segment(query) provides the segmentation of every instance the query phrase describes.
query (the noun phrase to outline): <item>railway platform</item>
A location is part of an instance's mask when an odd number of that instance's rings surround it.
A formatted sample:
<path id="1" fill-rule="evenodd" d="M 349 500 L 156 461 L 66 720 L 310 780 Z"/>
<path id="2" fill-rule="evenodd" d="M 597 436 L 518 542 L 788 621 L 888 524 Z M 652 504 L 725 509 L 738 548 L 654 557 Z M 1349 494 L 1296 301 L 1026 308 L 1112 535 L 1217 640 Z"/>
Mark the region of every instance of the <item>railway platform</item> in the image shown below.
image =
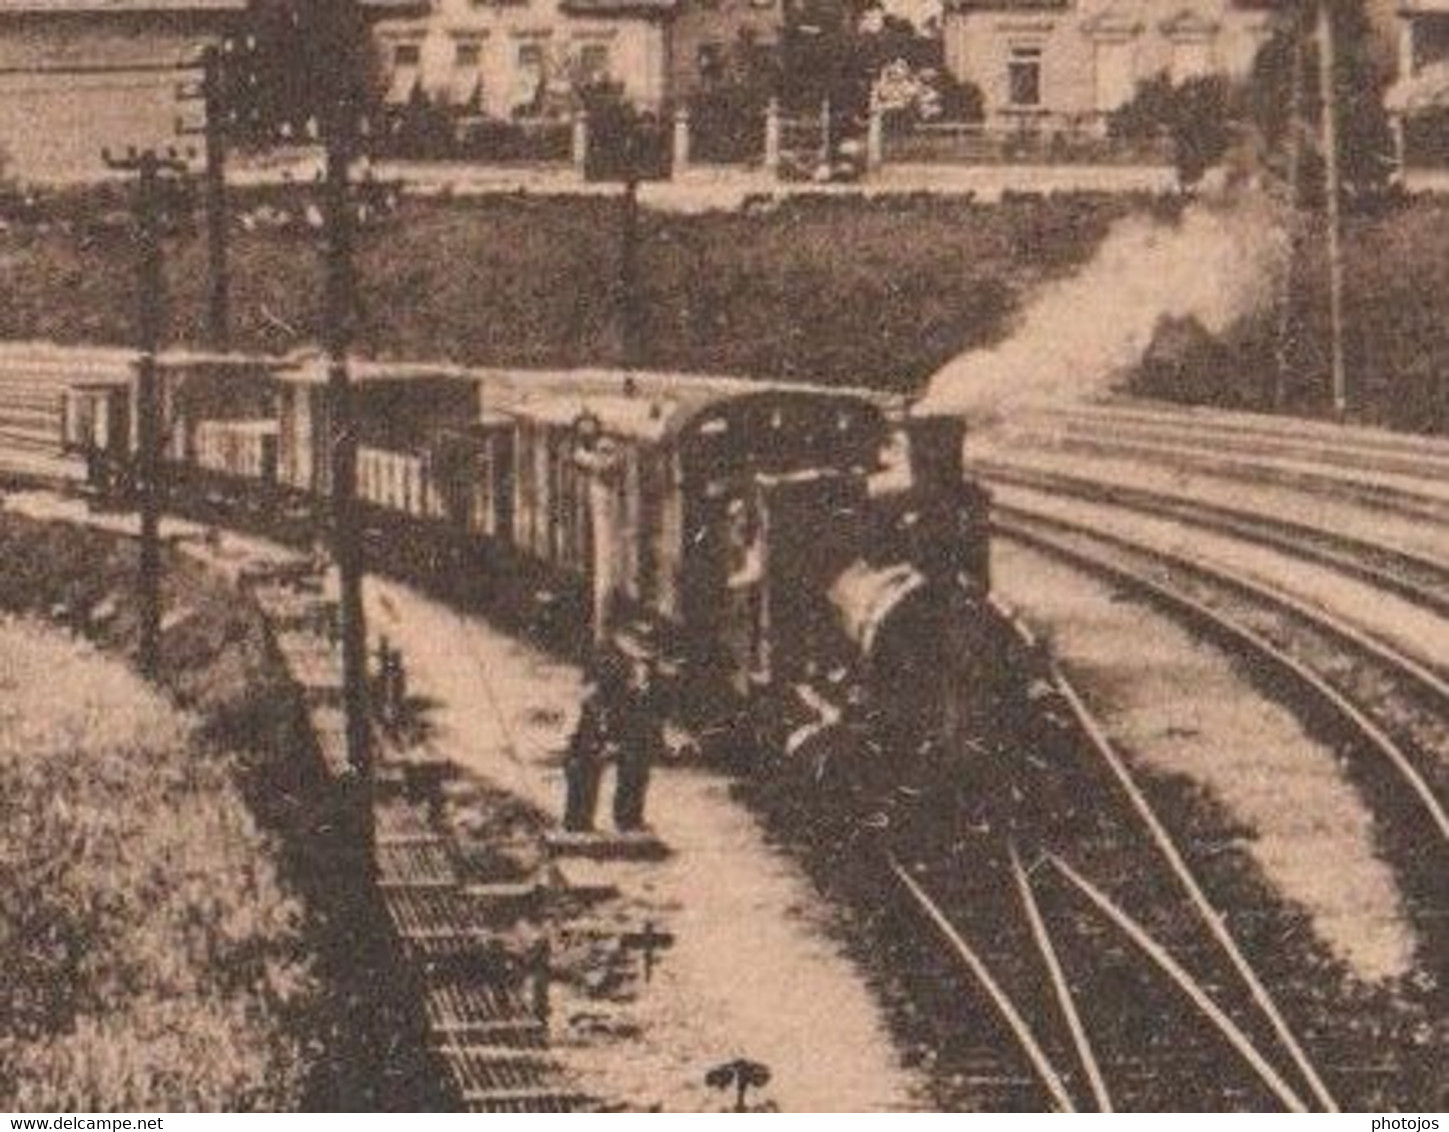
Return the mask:
<path id="1" fill-rule="evenodd" d="M 567 1060 L 586 1088 L 631 1098 L 633 1105 L 686 1111 L 726 1108 L 727 1100 L 703 1080 L 711 1067 L 741 1056 L 766 1064 L 772 1075 L 762 1101 L 789 1111 L 860 1111 L 912 1108 L 925 1103 L 925 1082 L 903 1066 L 880 1005 L 840 943 L 833 910 L 819 897 L 798 865 L 767 842 L 764 830 L 717 773 L 683 762 L 656 767 L 647 799 L 647 837 L 570 836 L 557 827 L 564 793 L 562 758 L 582 696 L 582 673 L 475 619 L 392 581 L 373 577 L 365 588 L 369 625 L 404 653 L 410 690 L 427 706 L 423 722 L 431 745 L 463 768 L 547 816 L 545 873 L 562 878 L 571 889 L 618 895 L 593 905 L 584 925 L 629 968 L 629 977 L 616 987 L 600 967 L 562 995 L 554 1020 L 566 1024 Z M 488 815 L 457 806 L 453 820 L 465 826 L 488 822 Z M 609 1041 L 628 1033 L 627 1058 Z M 613 784 L 606 774 L 601 801 L 605 810 Z"/>
<path id="2" fill-rule="evenodd" d="M 717 773 L 684 762 L 656 767 L 649 793 L 645 835 L 574 837 L 561 831 L 562 755 L 582 697 L 581 672 L 398 582 L 372 577 L 364 590 L 373 653 L 383 635 L 404 656 L 412 721 L 406 737 L 389 739 L 378 773 L 378 879 L 384 907 L 425 989 L 423 1007 L 437 1052 L 468 1108 L 489 1112 L 588 1107 L 711 1112 L 733 1102 L 704 1079 L 712 1068 L 743 1057 L 766 1065 L 771 1079 L 754 1103 L 793 1112 L 915 1109 L 928 1103 L 924 1073 L 908 1068 L 864 972 L 845 951 L 836 911 L 819 896 L 798 864 L 769 842 L 760 823 Z M 245 586 L 260 600 L 312 724 L 322 765 L 339 774 L 345 766 L 336 691 L 339 667 L 317 610 L 331 586 L 297 585 L 297 554 L 263 540 L 167 518 L 162 538 Z M 16 493 L 4 505 L 35 517 L 133 533 L 132 517 L 91 512 L 83 502 L 46 492 Z M 601 800 L 606 808 L 613 782 L 606 776 Z"/>

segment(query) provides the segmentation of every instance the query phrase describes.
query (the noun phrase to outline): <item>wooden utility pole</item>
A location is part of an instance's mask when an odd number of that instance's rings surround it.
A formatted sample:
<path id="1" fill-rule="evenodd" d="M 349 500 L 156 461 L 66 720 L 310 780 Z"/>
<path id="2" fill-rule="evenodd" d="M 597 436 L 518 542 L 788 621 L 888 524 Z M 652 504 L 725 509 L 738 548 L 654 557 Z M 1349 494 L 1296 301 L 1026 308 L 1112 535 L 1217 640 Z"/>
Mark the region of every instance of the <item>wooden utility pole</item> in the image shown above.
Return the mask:
<path id="1" fill-rule="evenodd" d="M 227 136 L 225 115 L 229 112 L 225 95 L 224 54 L 233 44 L 228 42 L 221 46 L 211 45 L 204 50 L 203 101 L 205 117 L 205 176 L 208 277 L 207 327 L 210 344 L 217 352 L 226 352 L 230 346 L 229 303 L 229 274 L 227 236 L 229 213 L 225 175 Z"/>
<path id="2" fill-rule="evenodd" d="M 153 678 L 159 673 L 162 606 L 159 528 L 161 502 L 160 461 L 161 420 L 156 362 L 163 332 L 165 300 L 161 225 L 163 180 L 167 175 L 185 174 L 185 166 L 173 153 L 163 157 L 149 149 L 116 158 L 103 151 L 103 159 L 110 168 L 137 175 L 133 204 L 138 248 L 137 363 L 136 404 L 136 483 L 140 514 L 138 613 L 140 625 L 138 661 L 144 675 Z"/>
<path id="3" fill-rule="evenodd" d="M 1344 273 L 1341 234 L 1340 180 L 1335 36 L 1333 0 L 1319 0 L 1317 16 L 1320 95 L 1322 104 L 1322 135 L 1325 172 L 1326 209 L 1330 310 L 1331 392 L 1334 413 L 1341 421 L 1347 414 L 1347 386 L 1344 350 Z"/>
<path id="4" fill-rule="evenodd" d="M 209 343 L 218 353 L 230 349 L 229 227 L 230 215 L 225 172 L 228 153 L 234 131 L 258 122 L 257 87 L 258 48 L 255 39 L 228 37 L 203 49 L 200 62 L 202 76 L 200 84 L 184 84 L 177 92 L 182 101 L 201 101 L 205 120 L 199 128 L 178 122 L 177 133 L 203 136 L 205 144 L 206 233 L 208 270 L 207 325 Z"/>
<path id="5" fill-rule="evenodd" d="M 627 371 L 640 365 L 640 340 L 638 281 L 639 210 L 638 199 L 639 176 L 637 146 L 632 136 L 626 146 L 628 167 L 625 172 L 624 190 L 622 196 L 622 224 L 620 258 L 620 328 L 622 365 Z"/>
<path id="6" fill-rule="evenodd" d="M 1285 266 L 1278 333 L 1277 370 L 1274 389 L 1274 406 L 1282 411 L 1287 405 L 1293 358 L 1293 341 L 1295 329 L 1295 301 L 1298 257 L 1300 252 L 1301 234 L 1300 200 L 1304 141 L 1303 89 L 1304 83 L 1304 38 L 1306 31 L 1306 13 L 1296 8 L 1293 15 L 1294 23 L 1290 42 L 1291 60 L 1288 117 L 1288 201 L 1287 262 Z"/>
<path id="7" fill-rule="evenodd" d="M 325 228 L 325 283 L 324 346 L 327 359 L 327 385 L 332 416 L 331 459 L 331 511 L 333 551 L 339 579 L 339 606 L 347 757 L 356 783 L 356 814 L 368 862 L 374 860 L 373 757 L 367 699 L 367 640 L 362 588 L 364 564 L 356 496 L 358 438 L 353 413 L 349 361 L 356 301 L 354 272 L 353 219 L 349 177 L 360 122 L 356 108 L 346 94 L 339 94 L 328 108 L 322 123 L 326 155 L 323 211 Z"/>

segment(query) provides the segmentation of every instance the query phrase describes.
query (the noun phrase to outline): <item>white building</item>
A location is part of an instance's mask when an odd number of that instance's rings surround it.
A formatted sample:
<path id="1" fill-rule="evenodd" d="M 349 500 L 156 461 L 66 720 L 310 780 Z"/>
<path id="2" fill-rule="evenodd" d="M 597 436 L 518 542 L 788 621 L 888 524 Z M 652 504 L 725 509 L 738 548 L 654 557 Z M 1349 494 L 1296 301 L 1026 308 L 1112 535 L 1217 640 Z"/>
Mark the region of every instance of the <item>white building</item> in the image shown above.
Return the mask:
<path id="1" fill-rule="evenodd" d="M 1164 72 L 1175 81 L 1212 72 L 1245 77 L 1268 32 L 1269 8 L 1262 4 L 1231 0 L 948 0 L 942 20 L 946 66 L 959 79 L 981 89 L 988 124 L 1092 125 L 1130 100 L 1141 82 Z"/>
<path id="2" fill-rule="evenodd" d="M 664 101 L 668 24 L 675 0 L 422 0 L 411 13 L 382 19 L 373 26 L 390 103 L 404 103 L 418 90 L 446 104 L 477 107 L 490 116 L 507 119 L 534 105 L 543 84 L 566 86 L 580 79 L 610 79 L 622 83 L 626 96 L 641 107 L 658 109 Z"/>
<path id="3" fill-rule="evenodd" d="M 8 174 L 28 183 L 86 182 L 105 175 L 101 148 L 177 145 L 176 120 L 186 107 L 177 102 L 176 89 L 183 81 L 196 82 L 202 46 L 237 28 L 245 9 L 245 0 L 0 0 L 0 147 Z"/>

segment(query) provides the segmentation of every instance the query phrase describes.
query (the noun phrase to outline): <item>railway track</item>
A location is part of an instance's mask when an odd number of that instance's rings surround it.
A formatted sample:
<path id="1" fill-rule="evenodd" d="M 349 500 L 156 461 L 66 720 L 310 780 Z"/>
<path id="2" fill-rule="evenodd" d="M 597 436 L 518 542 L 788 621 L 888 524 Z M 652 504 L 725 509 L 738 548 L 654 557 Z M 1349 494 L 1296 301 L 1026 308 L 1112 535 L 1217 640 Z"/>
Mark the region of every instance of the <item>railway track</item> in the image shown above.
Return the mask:
<path id="1" fill-rule="evenodd" d="M 1410 601 L 1440 616 L 1449 617 L 1449 566 L 1426 555 L 1387 547 L 1322 526 L 1252 510 L 1100 480 L 995 461 L 978 461 L 972 468 L 994 484 L 1040 492 L 1127 509 L 1142 514 L 1176 521 L 1285 553 L 1302 561 L 1329 568 Z"/>
<path id="2" fill-rule="evenodd" d="M 1285 940 L 1302 931 L 1289 910 L 1228 896 L 1217 909 L 1192 869 L 1213 879 L 1211 891 L 1234 894 L 1234 883 L 1213 861 L 1220 849 L 1178 814 L 1187 850 L 1181 851 L 1082 700 L 1059 673 L 1055 675 L 1082 737 L 1113 780 L 1158 852 L 1152 863 L 1122 845 L 1120 830 L 1059 829 L 1029 851 L 999 849 L 998 880 L 1012 875 L 1017 918 L 1036 923 L 1031 933 L 1010 932 L 1006 946 L 964 955 L 992 938 L 1007 907 L 982 917 L 980 893 L 963 899 L 958 879 L 934 874 L 927 863 L 892 862 L 892 876 L 994 1007 L 1015 1049 L 1015 1072 L 1033 1081 L 1002 1107 L 1153 1107 L 1152 1075 L 1197 1062 L 1219 1094 L 1203 1107 L 1332 1106 L 1334 1093 L 1358 1108 L 1392 1094 L 1393 1054 L 1340 1041 L 1312 973 L 1295 972 L 1277 949 L 1252 953 L 1268 971 L 1255 992 L 1242 976 L 1253 969 L 1247 956 L 1210 946 L 1171 915 L 1156 931 L 1150 926 L 1173 897 L 1187 900 L 1199 925 L 1243 924 L 1252 949 L 1278 932 L 1263 925 L 1277 920 Z M 997 533 L 1139 593 L 1240 655 L 1316 721 L 1332 729 L 1336 746 L 1367 793 L 1431 956 L 1444 952 L 1442 883 L 1449 793 L 1449 689 L 1441 673 L 1334 616 L 1252 579 L 1120 538 L 1096 526 L 999 506 Z M 1208 429 L 1184 449 L 1184 437 L 1119 430 L 1114 411 L 1111 438 L 1054 437 L 1056 445 L 1097 456 L 1147 456 L 1160 465 L 1210 472 L 1224 479 L 1286 484 L 1436 523 L 1449 519 L 1449 449 L 1441 443 L 1387 437 L 1355 446 L 1342 457 L 1307 444 L 1288 431 Z M 1230 537 L 1354 579 L 1441 618 L 1449 612 L 1449 570 L 1432 558 L 1236 507 L 1013 464 L 1005 452 L 998 461 L 977 461 L 973 468 L 994 483 L 1113 507 Z M 1130 1043 L 1101 1016 L 1119 1008 L 1131 979 L 1120 971 L 1120 940 L 1133 934 L 1125 918 L 1106 910 L 1110 892 L 1123 892 L 1124 913 L 1146 908 L 1137 947 L 1154 940 L 1197 976 L 1204 998 L 1220 997 L 1228 1017 L 1241 1020 L 1242 1045 L 1219 1034 L 1216 1059 L 1183 1038 L 1183 1023 L 1167 1024 L 1175 1036 L 1161 1059 L 1134 1061 Z M 1055 1004 L 1020 990 L 1022 954 L 1056 987 Z M 1310 1041 L 1260 1011 L 1281 985 L 1286 1011 Z M 1102 964 L 1103 928 L 1089 919 L 1094 909 L 1119 936 Z M 1164 858 L 1177 890 L 1171 897 L 1149 894 L 1162 883 Z M 1223 1057 L 1231 1058 L 1247 1081 L 1222 1076 Z M 1043 895 L 1031 895 L 1025 883 L 1043 873 Z M 1062 912 L 1063 896 L 1075 897 L 1077 915 Z M 1023 873 L 1011 865 L 1024 857 L 1035 867 Z M 1181 983 L 1177 998 L 1198 1001 Z"/>
<path id="3" fill-rule="evenodd" d="M 1415 832 L 1431 832 L 1440 851 L 1449 840 L 1449 684 L 1424 666 L 1330 614 L 1232 571 L 1091 527 L 1024 509 L 1001 508 L 996 519 L 998 534 L 1032 546 L 1138 591 L 1253 661 L 1256 669 L 1286 682 L 1320 719 L 1327 717 L 1339 731 L 1356 737 L 1354 768 L 1392 808 L 1398 826 L 1409 813 L 1419 817 Z"/>
<path id="4" fill-rule="evenodd" d="M 1443 441 L 1373 434 L 1365 439 L 1356 433 L 1335 440 L 1317 425 L 1313 444 L 1285 434 L 1289 426 L 1272 426 L 1259 417 L 1223 422 L 1174 410 L 1089 406 L 1040 411 L 1012 425 L 1009 437 L 998 446 L 1000 451 L 1046 450 L 1093 460 L 1123 459 L 1223 480 L 1283 487 L 1393 513 L 1417 521 L 1449 524 L 1449 448 Z"/>
<path id="5" fill-rule="evenodd" d="M 940 944 L 945 967 L 973 989 L 971 1000 L 995 1021 L 993 1046 L 976 1032 L 957 1043 L 952 1063 L 966 1066 L 972 1097 L 985 1109 L 1125 1111 L 1246 1109 L 1337 1110 L 1335 1096 L 1269 986 L 1228 927 L 1246 912 L 1263 919 L 1282 919 L 1279 908 L 1219 908 L 1108 735 L 1069 680 L 1055 669 L 1050 676 L 1066 714 L 1070 757 L 1052 758 L 1055 778 L 1029 817 L 1002 818 L 993 831 L 976 833 L 970 855 L 954 857 L 929 844 L 887 849 L 886 872 L 907 906 Z"/>
<path id="6" fill-rule="evenodd" d="M 1335 467 L 1403 475 L 1439 483 L 1449 482 L 1449 441 L 1439 438 L 1370 430 L 1322 422 L 1126 401 L 1040 410 L 1039 418 L 1070 430 L 1106 427 L 1119 434 L 1166 440 L 1188 447 L 1262 455 L 1267 454 L 1322 463 Z"/>
<path id="7" fill-rule="evenodd" d="M 1054 783 L 1035 782 L 1036 808 L 989 838 L 970 863 L 927 848 L 897 854 L 888 863 L 893 882 L 998 1023 L 995 1071 L 986 1072 L 989 1056 L 973 1046 L 965 1055 L 986 1108 L 1334 1108 L 1411 1107 L 1440 1079 L 1430 1037 L 1360 991 L 1345 995 L 1303 940 L 1311 935 L 1298 912 L 1266 885 L 1245 882 L 1223 858 L 1224 831 L 1161 783 L 1140 782 L 1070 680 L 1053 667 L 1051 680 L 1068 711 L 1076 759 L 1050 759 L 1062 774 Z M 1434 819 L 1427 809 L 1419 821 L 1387 823 L 1405 835 L 1395 846 L 1394 858 L 1403 864 L 1412 917 L 1423 931 L 1430 970 L 1444 950 L 1443 839 L 1423 832 Z M 1423 801 L 1377 746 L 1387 738 L 1363 712 L 1336 698 L 1346 742 L 1379 780 L 1378 813 L 1400 812 L 1408 795 Z M 1076 555 L 1031 539 L 1031 545 L 1082 566 Z M 1199 629 L 1214 612 L 1205 608 L 1187 617 Z M 1241 648 L 1240 629 L 1217 637 Z"/>

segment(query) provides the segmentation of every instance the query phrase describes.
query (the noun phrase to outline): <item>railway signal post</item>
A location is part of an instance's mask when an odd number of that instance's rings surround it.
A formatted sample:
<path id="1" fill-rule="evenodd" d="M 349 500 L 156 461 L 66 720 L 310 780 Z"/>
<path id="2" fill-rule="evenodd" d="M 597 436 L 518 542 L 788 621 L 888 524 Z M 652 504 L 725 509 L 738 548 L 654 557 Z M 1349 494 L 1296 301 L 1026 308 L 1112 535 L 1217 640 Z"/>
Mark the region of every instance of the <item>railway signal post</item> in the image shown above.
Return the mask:
<path id="1" fill-rule="evenodd" d="M 160 465 L 161 420 L 156 365 L 163 330 L 165 298 L 161 225 L 165 214 L 165 197 L 168 181 L 185 174 L 186 166 L 172 151 L 164 156 L 151 149 L 131 150 L 122 158 L 103 151 L 103 160 L 112 169 L 135 174 L 134 212 L 138 250 L 137 387 L 136 487 L 140 512 L 139 615 L 140 627 L 138 660 L 147 677 L 155 677 L 159 671 L 162 607 L 159 526 L 161 500 Z"/>

